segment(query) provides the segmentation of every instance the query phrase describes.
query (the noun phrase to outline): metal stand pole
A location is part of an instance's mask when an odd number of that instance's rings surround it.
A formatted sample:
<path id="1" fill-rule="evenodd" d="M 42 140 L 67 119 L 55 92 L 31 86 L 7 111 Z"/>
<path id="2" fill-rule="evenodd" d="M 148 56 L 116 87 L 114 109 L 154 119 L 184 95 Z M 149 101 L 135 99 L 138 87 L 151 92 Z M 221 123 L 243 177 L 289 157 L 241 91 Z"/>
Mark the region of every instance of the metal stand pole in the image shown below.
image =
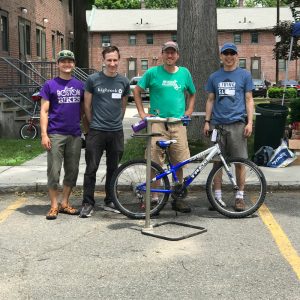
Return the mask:
<path id="1" fill-rule="evenodd" d="M 151 142 L 152 126 L 152 122 L 147 121 L 147 135 L 148 133 L 147 142 L 147 159 L 146 178 L 146 202 L 145 221 L 145 225 L 144 230 L 152 230 L 153 228 L 151 224 L 150 213 L 150 193 L 151 167 Z"/>

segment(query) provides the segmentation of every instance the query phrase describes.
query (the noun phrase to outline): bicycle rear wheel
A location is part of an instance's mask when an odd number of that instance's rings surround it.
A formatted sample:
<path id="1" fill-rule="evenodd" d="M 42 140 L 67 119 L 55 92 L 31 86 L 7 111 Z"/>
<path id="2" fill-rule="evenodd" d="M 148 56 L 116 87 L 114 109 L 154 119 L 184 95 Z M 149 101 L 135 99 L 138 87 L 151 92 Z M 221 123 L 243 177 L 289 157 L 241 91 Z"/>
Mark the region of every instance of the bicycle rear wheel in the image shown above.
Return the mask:
<path id="1" fill-rule="evenodd" d="M 146 190 L 145 186 L 146 180 L 146 160 L 142 159 L 140 160 L 135 160 L 129 161 L 120 166 L 115 172 L 111 181 L 111 195 L 113 196 L 113 200 L 116 207 L 120 212 L 130 218 L 139 219 L 145 218 L 145 198 Z M 151 202 L 150 216 L 158 214 L 160 210 L 162 210 L 166 203 L 169 197 L 169 193 L 157 193 L 157 201 L 154 201 L 154 196 Z M 170 184 L 167 175 L 161 179 L 151 184 L 151 188 L 158 188 L 162 190 L 170 190 Z M 154 178 L 158 174 L 165 172 L 157 163 L 151 162 L 151 178 Z"/>
<path id="2" fill-rule="evenodd" d="M 38 130 L 36 126 L 33 124 L 25 123 L 25 124 L 21 126 L 19 133 L 21 138 L 25 140 L 28 139 L 34 139 L 36 138 L 38 134 Z"/>
<path id="3" fill-rule="evenodd" d="M 266 194 L 266 180 L 261 170 L 252 162 L 246 159 L 238 158 L 233 158 L 226 161 L 233 177 L 236 181 L 239 190 L 244 190 L 244 195 L 243 199 L 246 207 L 241 211 L 235 205 L 237 189 L 233 185 L 230 179 L 230 175 L 226 173 L 225 167 L 221 162 L 216 164 L 210 173 L 207 180 L 206 189 L 207 196 L 211 204 L 217 211 L 226 216 L 232 218 L 242 218 L 252 214 L 263 204 Z M 221 185 L 222 197 L 220 201 L 215 198 L 215 189 L 219 189 L 220 183 Z M 239 176 L 237 176 L 237 170 L 240 170 Z"/>

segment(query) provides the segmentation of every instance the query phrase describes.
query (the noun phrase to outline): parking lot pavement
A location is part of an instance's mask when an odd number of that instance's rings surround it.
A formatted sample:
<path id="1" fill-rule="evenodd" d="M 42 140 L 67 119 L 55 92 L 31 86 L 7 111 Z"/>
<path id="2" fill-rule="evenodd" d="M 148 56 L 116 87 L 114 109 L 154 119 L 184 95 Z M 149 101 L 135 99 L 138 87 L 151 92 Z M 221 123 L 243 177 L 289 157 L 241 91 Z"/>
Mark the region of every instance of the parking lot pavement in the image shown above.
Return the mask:
<path id="1" fill-rule="evenodd" d="M 176 217 L 169 204 L 152 223 L 172 220 L 205 227 L 208 232 L 180 241 L 168 241 L 143 235 L 140 230 L 144 227 L 144 220 L 130 220 L 122 215 L 103 211 L 101 207 L 103 196 L 102 192 L 96 194 L 97 208 L 95 213 L 91 218 L 81 219 L 77 217 L 60 214 L 56 221 L 46 221 L 45 215 L 49 207 L 49 201 L 45 193 L 0 194 L 0 256 L 1 262 L 0 285 L 0 299 L 236 299 L 299 299 L 300 289 L 297 265 L 292 266 L 282 254 L 273 235 L 258 214 L 246 219 L 235 220 L 226 218 L 213 211 L 209 211 L 205 194 L 198 191 L 189 193 L 188 200 L 192 207 L 192 214 L 180 214 Z M 267 194 L 266 205 L 282 229 L 296 253 L 300 251 L 299 228 L 300 221 L 299 215 L 300 205 L 298 193 L 286 191 Z M 164 234 L 181 235 L 183 230 L 177 226 L 164 227 Z M 82 196 L 79 191 L 72 195 L 73 204 L 80 206 Z"/>

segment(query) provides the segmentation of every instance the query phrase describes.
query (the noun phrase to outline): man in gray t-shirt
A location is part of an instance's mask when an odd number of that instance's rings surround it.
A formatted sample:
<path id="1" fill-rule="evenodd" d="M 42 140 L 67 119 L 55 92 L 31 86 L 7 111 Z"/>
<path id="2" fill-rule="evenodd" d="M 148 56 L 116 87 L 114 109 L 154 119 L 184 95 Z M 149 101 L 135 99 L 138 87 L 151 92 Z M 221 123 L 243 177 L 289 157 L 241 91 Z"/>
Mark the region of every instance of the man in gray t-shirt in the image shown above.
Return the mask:
<path id="1" fill-rule="evenodd" d="M 105 70 L 89 76 L 86 82 L 84 100 L 85 113 L 89 126 L 89 131 L 86 140 L 86 168 L 84 176 L 84 186 L 82 208 L 80 214 L 83 218 L 91 216 L 95 204 L 94 195 L 96 179 L 96 174 L 104 149 L 106 152 L 106 164 L 107 168 L 106 173 L 105 192 L 106 192 L 104 209 L 112 211 L 115 211 L 109 189 L 111 178 L 115 170 L 116 170 L 124 148 L 124 136 L 122 123 L 127 103 L 127 97 L 130 92 L 130 87 L 128 79 L 117 73 L 120 58 L 119 49 L 113 45 L 104 49 L 102 53 L 105 66 Z"/>

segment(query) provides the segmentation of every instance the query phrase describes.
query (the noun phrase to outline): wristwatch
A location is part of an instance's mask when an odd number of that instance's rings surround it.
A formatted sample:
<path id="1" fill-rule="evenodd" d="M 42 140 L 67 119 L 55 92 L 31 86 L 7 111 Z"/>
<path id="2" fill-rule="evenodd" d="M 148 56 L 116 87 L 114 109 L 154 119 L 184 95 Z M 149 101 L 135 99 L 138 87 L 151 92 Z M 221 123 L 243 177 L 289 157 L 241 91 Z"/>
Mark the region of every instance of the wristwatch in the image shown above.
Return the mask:
<path id="1" fill-rule="evenodd" d="M 205 123 L 210 123 L 210 120 L 205 120 Z"/>

